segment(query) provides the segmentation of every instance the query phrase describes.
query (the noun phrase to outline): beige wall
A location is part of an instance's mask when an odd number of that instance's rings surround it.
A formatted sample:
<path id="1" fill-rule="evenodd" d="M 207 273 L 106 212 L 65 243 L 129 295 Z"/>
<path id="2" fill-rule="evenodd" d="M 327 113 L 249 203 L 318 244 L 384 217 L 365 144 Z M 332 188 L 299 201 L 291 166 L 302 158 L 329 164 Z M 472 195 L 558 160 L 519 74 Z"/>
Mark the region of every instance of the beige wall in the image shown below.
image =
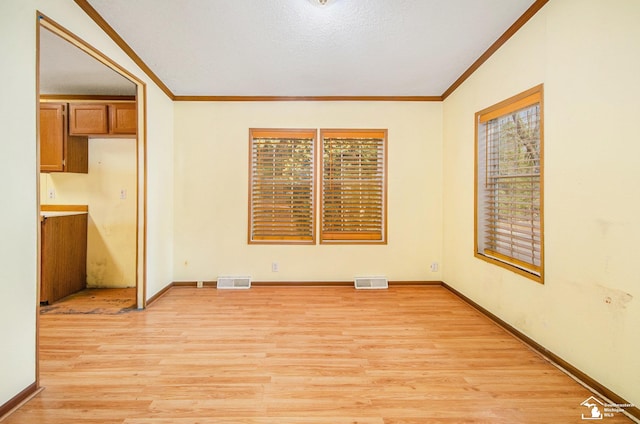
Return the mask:
<path id="1" fill-rule="evenodd" d="M 175 279 L 179 281 L 214 280 L 220 275 L 248 275 L 257 281 L 348 281 L 359 275 L 385 275 L 391 280 L 441 280 L 441 273 L 429 271 L 429 263 L 441 260 L 442 234 L 442 166 L 441 145 L 442 109 L 440 103 L 382 102 L 303 102 L 191 103 L 177 102 L 175 106 L 175 248 L 174 262 Z M 248 131 L 250 127 L 265 128 L 388 128 L 388 245 L 354 245 L 272 246 L 247 244 L 248 164 Z M 279 262 L 280 272 L 271 272 L 271 262 Z"/>
<path id="2" fill-rule="evenodd" d="M 174 146 L 174 111 L 173 102 L 160 90 L 154 85 L 147 85 L 147 136 L 146 159 L 147 163 L 146 172 L 146 199 L 139 199 L 140 205 L 140 213 L 146 213 L 146 231 L 147 235 L 146 252 L 138 250 L 139 266 L 145 266 L 146 279 L 145 298 L 149 299 L 163 289 L 174 280 L 173 260 L 174 232 Z M 141 228 L 138 234 L 142 234 Z"/>
<path id="3" fill-rule="evenodd" d="M 0 80 L 5 82 L 0 100 L 0 111 L 3 118 L 3 134 L 0 146 L 0 179 L 3 192 L 0 253 L 0 360 L 0 406 L 35 382 L 36 316 L 38 261 L 38 180 L 36 146 L 36 118 L 37 104 L 36 81 L 36 10 L 40 11 L 86 41 L 146 83 L 147 104 L 146 108 L 148 145 L 146 158 L 149 162 L 146 205 L 154 217 L 147 220 L 147 260 L 140 265 L 146 264 L 147 284 L 146 296 L 150 297 L 172 281 L 173 193 L 173 104 L 74 2 L 66 0 L 10 0 L 0 2 L 0 52 L 4 64 L 0 68 Z"/>
<path id="4" fill-rule="evenodd" d="M 86 204 L 89 208 L 87 247 L 87 286 L 110 288 L 136 287 L 136 140 L 116 138 L 108 139 L 90 138 L 89 143 L 89 174 L 61 173 L 42 173 L 40 178 L 41 204 Z M 55 199 L 49 198 L 50 189 L 55 192 Z M 125 190 L 125 198 L 121 199 L 121 190 Z"/>
<path id="5" fill-rule="evenodd" d="M 0 185 L 3 194 L 0 227 L 2 238 L 0 245 L 0 342 L 0 406 L 35 381 L 35 340 L 37 257 L 37 203 L 36 186 L 37 182 L 36 161 L 36 125 L 35 48 L 28 48 L 35 45 L 35 12 L 30 12 L 29 2 L 12 2 L 2 1 L 0 6 L 0 50 L 3 64 L 0 68 L 0 80 L 4 82 L 0 99 L 0 113 L 3 129 L 0 145 Z M 28 47 L 22 49 L 7 40 L 20 40 L 20 44 Z"/>
<path id="6" fill-rule="evenodd" d="M 444 103 L 444 280 L 530 337 L 636 405 L 640 404 L 640 340 L 638 333 L 640 321 L 640 278 L 634 268 L 640 259 L 637 241 L 640 237 L 640 171 L 637 123 L 640 112 L 640 48 L 640 2 L 633 0 L 606 2 L 599 0 L 565 0 L 550 2 L 521 30 L 453 94 Z M 544 82 L 545 154 L 544 178 L 545 259 L 546 283 L 542 285 L 475 258 L 473 254 L 474 112 Z"/>

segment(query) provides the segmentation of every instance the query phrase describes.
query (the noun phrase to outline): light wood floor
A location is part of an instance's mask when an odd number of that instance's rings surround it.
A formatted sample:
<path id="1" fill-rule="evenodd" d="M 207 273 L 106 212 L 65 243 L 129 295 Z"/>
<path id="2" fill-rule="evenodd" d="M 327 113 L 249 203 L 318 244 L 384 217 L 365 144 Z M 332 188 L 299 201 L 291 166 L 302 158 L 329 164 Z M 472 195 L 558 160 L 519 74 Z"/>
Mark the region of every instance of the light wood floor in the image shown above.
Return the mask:
<path id="1" fill-rule="evenodd" d="M 592 394 L 442 287 L 406 286 L 377 291 L 358 291 L 348 287 L 255 287 L 249 290 L 225 290 L 175 287 L 145 311 L 133 311 L 117 314 L 45 314 L 40 316 L 41 384 L 46 389 L 5 420 L 3 424 L 34 423 L 119 423 L 132 424 L 239 423 L 262 424 L 279 423 L 342 424 L 479 423 L 580 423 L 586 408 L 579 405 Z M 631 422 L 618 413 L 604 423 Z"/>

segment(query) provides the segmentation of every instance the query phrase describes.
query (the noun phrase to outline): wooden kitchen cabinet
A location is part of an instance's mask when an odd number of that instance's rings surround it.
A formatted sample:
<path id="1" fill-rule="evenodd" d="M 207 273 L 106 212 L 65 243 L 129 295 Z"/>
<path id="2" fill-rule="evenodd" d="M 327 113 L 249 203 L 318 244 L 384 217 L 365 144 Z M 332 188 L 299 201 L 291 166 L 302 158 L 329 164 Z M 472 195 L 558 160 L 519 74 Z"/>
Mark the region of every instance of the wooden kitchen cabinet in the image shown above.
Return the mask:
<path id="1" fill-rule="evenodd" d="M 64 151 L 65 129 L 64 121 L 65 113 L 65 105 L 61 104 L 43 103 L 40 107 L 40 171 L 43 172 L 59 171 L 60 172 L 64 170 Z"/>
<path id="2" fill-rule="evenodd" d="M 112 134 L 125 135 L 135 135 L 137 130 L 137 109 L 135 101 L 130 103 L 115 103 L 109 105 L 110 119 L 110 131 Z"/>
<path id="3" fill-rule="evenodd" d="M 118 136 L 135 135 L 137 130 L 137 110 L 135 102 L 125 102 L 121 103 L 69 103 L 69 134 L 74 135 L 101 136 Z"/>
<path id="4" fill-rule="evenodd" d="M 74 104 L 72 102 L 69 106 L 69 135 L 95 135 L 108 134 L 108 106 L 105 104 Z"/>
<path id="5" fill-rule="evenodd" d="M 40 304 L 49 304 L 78 291 L 83 290 L 86 286 L 87 232 L 87 223 L 88 217 L 86 213 L 57 216 L 41 217 L 41 281 Z"/>
<path id="6" fill-rule="evenodd" d="M 66 114 L 68 105 L 61 103 L 40 103 L 40 172 L 61 172 L 88 173 L 88 138 L 84 136 L 71 136 L 67 134 Z"/>

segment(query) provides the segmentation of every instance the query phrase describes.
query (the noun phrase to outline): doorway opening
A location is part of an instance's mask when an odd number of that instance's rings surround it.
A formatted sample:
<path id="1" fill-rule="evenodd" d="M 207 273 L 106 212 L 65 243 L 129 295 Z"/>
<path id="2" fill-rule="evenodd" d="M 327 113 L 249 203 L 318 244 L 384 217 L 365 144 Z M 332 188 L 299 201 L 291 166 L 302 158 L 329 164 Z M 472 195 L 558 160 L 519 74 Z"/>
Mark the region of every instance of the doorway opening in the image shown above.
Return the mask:
<path id="1" fill-rule="evenodd" d="M 107 304 L 142 309 L 146 302 L 145 244 L 146 200 L 145 186 L 146 168 L 146 84 L 109 58 L 43 14 L 37 13 L 37 82 L 38 104 L 37 169 L 39 173 L 37 188 L 37 203 L 41 218 L 38 245 L 40 268 L 38 286 L 39 300 L 50 312 L 63 299 L 80 296 L 86 307 L 97 312 Z M 60 135 L 60 142 L 51 154 L 51 131 Z M 85 220 L 66 227 L 66 221 L 72 219 Z M 62 247 L 55 244 L 71 233 Z M 51 125 L 50 117 L 58 120 Z M 51 235 L 51 231 L 65 232 Z M 51 261 L 53 255 L 61 256 Z M 67 274 L 61 277 L 63 268 Z"/>

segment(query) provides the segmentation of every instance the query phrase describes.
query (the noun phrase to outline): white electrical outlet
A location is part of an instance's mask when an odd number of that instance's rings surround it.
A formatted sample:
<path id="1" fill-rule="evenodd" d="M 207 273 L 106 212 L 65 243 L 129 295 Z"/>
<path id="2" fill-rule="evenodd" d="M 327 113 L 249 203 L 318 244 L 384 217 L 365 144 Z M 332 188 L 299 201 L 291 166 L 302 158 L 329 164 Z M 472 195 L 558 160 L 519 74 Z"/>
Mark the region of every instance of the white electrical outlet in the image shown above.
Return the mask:
<path id="1" fill-rule="evenodd" d="M 120 199 L 123 200 L 127 198 L 127 190 L 125 189 L 121 189 L 120 192 Z"/>
<path id="2" fill-rule="evenodd" d="M 53 188 L 49 188 L 48 193 L 48 198 L 51 199 L 55 199 L 56 195 L 55 189 Z"/>
<path id="3" fill-rule="evenodd" d="M 197 281 L 197 288 L 203 288 L 203 281 Z"/>
<path id="4" fill-rule="evenodd" d="M 437 272 L 439 268 L 439 264 L 437 262 L 433 262 L 430 267 L 432 272 Z"/>
<path id="5" fill-rule="evenodd" d="M 279 272 L 279 264 L 276 262 L 272 262 L 272 268 L 271 266 L 272 272 Z"/>

